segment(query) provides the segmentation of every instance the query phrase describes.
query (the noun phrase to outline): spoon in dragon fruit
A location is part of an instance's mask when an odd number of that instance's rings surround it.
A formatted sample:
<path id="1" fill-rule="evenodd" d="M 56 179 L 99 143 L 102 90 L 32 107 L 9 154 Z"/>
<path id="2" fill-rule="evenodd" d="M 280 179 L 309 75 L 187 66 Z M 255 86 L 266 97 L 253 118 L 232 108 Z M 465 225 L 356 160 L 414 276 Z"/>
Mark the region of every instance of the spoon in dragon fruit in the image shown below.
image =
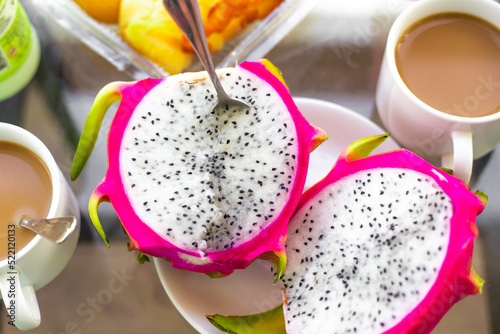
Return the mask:
<path id="1" fill-rule="evenodd" d="M 25 216 L 21 216 L 17 224 L 21 227 L 26 228 L 36 233 L 54 243 L 59 244 L 65 241 L 70 234 L 74 231 L 77 224 L 77 219 L 72 216 L 51 218 L 47 219 L 43 219 L 29 218 Z"/>
<path id="2" fill-rule="evenodd" d="M 223 107 L 230 106 L 236 108 L 243 108 L 250 109 L 249 105 L 239 100 L 232 98 L 225 92 L 217 75 L 213 64 L 209 50 L 197 0 L 163 0 L 164 6 L 173 19 L 189 40 L 201 61 L 207 71 L 214 86 L 219 100 L 212 110 Z"/>

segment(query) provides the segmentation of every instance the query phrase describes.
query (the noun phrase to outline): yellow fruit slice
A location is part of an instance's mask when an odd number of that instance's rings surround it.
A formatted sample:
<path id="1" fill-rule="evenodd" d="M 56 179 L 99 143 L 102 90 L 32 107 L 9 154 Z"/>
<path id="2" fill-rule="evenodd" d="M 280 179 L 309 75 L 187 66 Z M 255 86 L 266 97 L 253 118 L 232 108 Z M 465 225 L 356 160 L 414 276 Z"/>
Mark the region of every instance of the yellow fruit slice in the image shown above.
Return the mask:
<path id="1" fill-rule="evenodd" d="M 134 49 L 162 67 L 170 74 L 175 74 L 180 72 L 190 64 L 193 56 L 193 52 L 187 52 L 182 49 L 182 44 L 185 37 L 164 8 L 161 0 L 123 0 L 120 7 L 119 26 L 119 33 L 124 40 Z"/>

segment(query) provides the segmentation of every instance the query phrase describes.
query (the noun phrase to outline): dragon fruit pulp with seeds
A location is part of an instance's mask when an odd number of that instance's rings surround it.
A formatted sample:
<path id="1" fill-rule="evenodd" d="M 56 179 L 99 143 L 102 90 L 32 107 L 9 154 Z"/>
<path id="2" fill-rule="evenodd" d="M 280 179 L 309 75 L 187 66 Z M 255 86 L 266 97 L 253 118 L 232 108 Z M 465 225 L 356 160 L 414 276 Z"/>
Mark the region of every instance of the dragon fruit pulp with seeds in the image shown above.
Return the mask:
<path id="1" fill-rule="evenodd" d="M 97 207 L 103 200 L 111 202 L 130 238 L 129 247 L 140 252 L 169 260 L 174 267 L 219 276 L 230 274 L 235 269 L 246 268 L 257 256 L 278 262 L 278 271 L 282 271 L 286 261 L 284 247 L 287 223 L 297 204 L 304 187 L 310 151 L 326 139 L 325 133 L 307 122 L 296 107 L 278 70 L 267 60 L 256 62 L 245 62 L 234 68 L 217 70 L 227 94 L 250 103 L 250 109 L 227 108 L 211 111 L 216 102 L 215 92 L 206 72 L 180 74 L 162 79 L 147 79 L 132 83 L 118 82 L 107 85 L 98 95 L 87 120 L 73 164 L 72 179 L 77 177 L 91 152 L 104 114 L 112 103 L 121 100 L 108 135 L 108 169 L 104 178 L 92 194 L 89 205 L 91 219 L 102 237 L 107 241 L 97 214 Z"/>
<path id="2" fill-rule="evenodd" d="M 232 333 L 261 333 L 268 323 L 275 333 L 332 333 L 429 333 L 453 304 L 468 295 L 480 292 L 483 283 L 471 267 L 473 244 L 478 232 L 475 225 L 476 216 L 483 210 L 486 202 L 485 195 L 480 192 L 474 193 L 460 180 L 431 165 L 406 149 L 368 156 L 388 135 L 365 138 L 353 143 L 342 153 L 333 169 L 326 177 L 304 193 L 289 223 L 286 245 L 287 267 L 280 279 L 284 300 L 283 307 L 262 314 L 243 317 L 206 316 L 216 327 Z"/>

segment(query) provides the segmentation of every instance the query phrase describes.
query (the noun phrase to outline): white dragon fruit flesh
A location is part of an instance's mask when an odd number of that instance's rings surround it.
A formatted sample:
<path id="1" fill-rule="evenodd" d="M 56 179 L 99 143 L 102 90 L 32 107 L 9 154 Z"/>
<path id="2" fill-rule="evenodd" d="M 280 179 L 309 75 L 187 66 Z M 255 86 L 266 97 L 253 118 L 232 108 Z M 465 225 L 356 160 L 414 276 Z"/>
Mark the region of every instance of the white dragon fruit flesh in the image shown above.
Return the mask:
<path id="1" fill-rule="evenodd" d="M 340 333 L 376 334 L 381 333 L 429 333 L 454 303 L 468 295 L 480 292 L 483 282 L 475 273 L 471 266 L 474 240 L 478 233 L 475 224 L 476 217 L 484 208 L 486 200 L 482 192 L 473 193 L 462 181 L 431 165 L 414 154 L 404 149 L 371 156 L 368 154 L 388 136 L 383 135 L 366 138 L 353 143 L 342 153 L 333 169 L 326 177 L 304 193 L 289 224 L 286 244 L 287 266 L 280 280 L 283 293 L 283 307 L 263 314 L 244 317 L 207 316 L 212 323 L 223 330 L 232 329 L 231 333 L 263 333 L 267 322 L 273 333 Z"/>
<path id="2" fill-rule="evenodd" d="M 217 99 L 212 83 L 205 72 L 179 74 L 162 79 L 147 79 L 136 82 L 117 82 L 109 84 L 101 90 L 87 119 L 73 163 L 72 178 L 76 179 L 92 150 L 104 115 L 112 103 L 121 100 L 108 135 L 108 169 L 104 178 L 92 194 L 89 204 L 90 217 L 103 239 L 107 241 L 97 214 L 97 207 L 103 201 L 110 201 L 130 239 L 129 248 L 170 261 L 174 267 L 219 276 L 230 274 L 235 269 L 245 268 L 257 257 L 276 261 L 280 272 L 286 263 L 284 245 L 287 223 L 297 204 L 304 187 L 310 152 L 326 138 L 325 133 L 307 122 L 296 107 L 278 70 L 267 60 L 256 62 L 245 62 L 233 68 L 218 70 L 218 75 L 227 93 L 248 103 L 251 109 L 228 107 L 212 111 Z"/>

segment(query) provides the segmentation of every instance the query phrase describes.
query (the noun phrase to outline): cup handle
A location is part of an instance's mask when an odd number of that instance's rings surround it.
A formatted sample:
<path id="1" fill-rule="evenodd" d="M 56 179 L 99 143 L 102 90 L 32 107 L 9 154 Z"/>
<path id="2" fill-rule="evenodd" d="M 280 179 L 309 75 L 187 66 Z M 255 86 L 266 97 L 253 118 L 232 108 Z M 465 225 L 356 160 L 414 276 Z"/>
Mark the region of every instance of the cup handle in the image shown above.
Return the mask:
<path id="1" fill-rule="evenodd" d="M 453 175 L 465 182 L 467 184 L 469 184 L 472 173 L 473 159 L 473 154 L 472 133 L 464 131 L 453 131 L 451 135 L 453 147 L 453 152 L 454 153 L 442 156 L 442 166 L 453 169 Z"/>
<path id="2" fill-rule="evenodd" d="M 36 296 L 35 291 L 32 285 L 21 286 L 19 279 L 20 279 L 19 271 L 12 271 L 0 276 L 0 288 L 5 306 L 7 311 L 8 323 L 14 325 L 19 329 L 23 331 L 30 330 L 38 327 L 41 321 L 40 311 Z"/>

